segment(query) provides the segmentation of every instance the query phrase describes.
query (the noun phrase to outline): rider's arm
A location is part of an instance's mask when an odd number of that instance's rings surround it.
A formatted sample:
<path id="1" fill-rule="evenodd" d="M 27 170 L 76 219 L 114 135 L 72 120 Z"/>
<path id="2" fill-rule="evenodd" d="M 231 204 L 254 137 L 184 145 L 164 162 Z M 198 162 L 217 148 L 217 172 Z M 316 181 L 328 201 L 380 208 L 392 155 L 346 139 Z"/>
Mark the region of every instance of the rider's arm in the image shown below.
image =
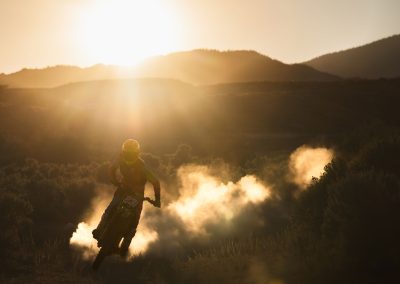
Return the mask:
<path id="1" fill-rule="evenodd" d="M 159 181 L 151 171 L 147 168 L 145 168 L 147 181 L 151 183 L 153 187 L 155 196 L 155 201 L 158 206 L 156 207 L 160 207 L 161 206 L 160 199 L 160 183 Z"/>
<path id="2" fill-rule="evenodd" d="M 117 170 L 119 166 L 119 157 L 115 158 L 110 165 L 109 170 L 109 174 L 111 181 L 112 184 L 116 185 L 120 184 L 119 183 L 117 176 Z"/>

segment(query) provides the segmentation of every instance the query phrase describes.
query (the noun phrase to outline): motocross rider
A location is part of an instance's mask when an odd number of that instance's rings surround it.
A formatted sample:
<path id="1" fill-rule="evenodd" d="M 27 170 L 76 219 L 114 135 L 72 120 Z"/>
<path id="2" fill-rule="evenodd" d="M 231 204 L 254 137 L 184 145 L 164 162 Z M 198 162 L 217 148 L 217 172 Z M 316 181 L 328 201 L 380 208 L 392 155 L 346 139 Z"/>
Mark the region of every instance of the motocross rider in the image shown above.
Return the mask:
<path id="1" fill-rule="evenodd" d="M 127 139 L 122 145 L 122 150 L 117 158 L 112 163 L 109 170 L 111 181 L 117 188 L 113 198 L 103 214 L 101 220 L 96 229 L 94 229 L 92 233 L 94 238 L 98 240 L 115 210 L 127 195 L 132 195 L 139 200 L 143 200 L 145 187 L 146 182 L 150 182 L 153 186 L 155 197 L 155 201 L 154 206 L 160 208 L 160 183 L 154 175 L 146 166 L 143 160 L 139 157 L 140 147 L 138 141 L 131 139 Z M 140 201 L 136 208 L 134 220 L 132 220 L 132 229 L 124 238 L 120 248 L 121 257 L 127 254 L 130 243 L 136 232 L 136 229 L 139 222 L 143 201 Z M 118 179 L 117 174 L 118 168 L 122 176 L 121 180 Z"/>

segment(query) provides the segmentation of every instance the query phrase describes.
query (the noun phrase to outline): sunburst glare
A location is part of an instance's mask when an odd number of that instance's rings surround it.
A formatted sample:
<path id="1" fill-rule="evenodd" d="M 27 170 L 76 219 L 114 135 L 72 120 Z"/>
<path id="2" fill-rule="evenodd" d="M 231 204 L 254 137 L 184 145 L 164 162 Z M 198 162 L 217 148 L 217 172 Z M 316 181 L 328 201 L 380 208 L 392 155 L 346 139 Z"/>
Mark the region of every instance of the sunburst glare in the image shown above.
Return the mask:
<path id="1" fill-rule="evenodd" d="M 171 7 L 165 5 L 165 2 L 157 0 L 141 1 L 133 0 L 129 1 L 125 0 L 109 1 L 101 0 L 89 2 L 85 9 L 83 9 L 79 18 L 80 34 L 80 39 L 87 54 L 94 61 L 111 64 L 130 65 L 137 63 L 147 57 L 155 55 L 167 53 L 177 49 L 179 25 Z"/>

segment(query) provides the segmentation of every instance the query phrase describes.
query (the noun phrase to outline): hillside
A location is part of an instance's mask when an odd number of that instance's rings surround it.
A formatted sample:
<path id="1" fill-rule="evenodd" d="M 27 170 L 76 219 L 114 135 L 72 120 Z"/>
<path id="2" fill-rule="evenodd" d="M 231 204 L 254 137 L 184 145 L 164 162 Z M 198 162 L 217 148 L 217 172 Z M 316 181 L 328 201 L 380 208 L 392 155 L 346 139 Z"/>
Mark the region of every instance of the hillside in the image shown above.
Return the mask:
<path id="1" fill-rule="evenodd" d="M 400 35 L 397 35 L 390 37 L 373 42 L 369 44 L 354 48 L 321 56 L 303 63 L 321 71 L 330 73 L 342 77 L 352 77 L 367 78 L 371 79 L 376 78 L 391 78 L 400 77 Z"/>
<path id="2" fill-rule="evenodd" d="M 86 68 L 82 68 L 74 66 L 69 66 L 61 65 L 39 69 L 23 69 L 17 72 L 9 74 L 0 74 L 0 85 L 8 85 L 9 87 L 28 88 L 42 88 L 53 87 L 79 81 L 87 81 L 103 79 L 116 79 L 124 76 L 117 72 L 117 68 L 113 66 L 108 66 L 99 64 Z"/>
<path id="3" fill-rule="evenodd" d="M 53 89 L 0 89 L 0 147 L 2 137 L 14 148 L 21 144 L 21 149 L 10 151 L 11 154 L 28 152 L 31 157 L 47 161 L 62 160 L 67 162 L 106 159 L 112 155 L 109 151 L 125 137 L 134 136 L 147 146 L 147 151 L 170 153 L 181 143 L 189 144 L 199 155 L 206 153 L 234 159 L 286 149 L 292 149 L 317 137 L 335 137 L 346 131 L 377 121 L 396 126 L 400 125 L 400 119 L 397 111 L 399 100 L 400 80 L 316 82 L 274 82 L 240 83 L 205 86 L 195 86 L 172 80 L 158 79 L 110 80 L 74 83 Z M 76 146 L 67 156 L 59 150 Z M 82 153 L 84 146 L 97 150 Z M 27 147 L 25 137 L 31 137 Z"/>
<path id="4" fill-rule="evenodd" d="M 58 66 L 41 69 L 24 69 L 18 72 L 6 75 L 0 74 L 0 85 L 7 85 L 11 87 L 26 88 L 34 88 L 53 87 L 73 82 L 109 79 L 118 79 L 132 77 L 152 77 L 176 79 L 193 84 L 212 84 L 234 82 L 263 81 L 326 81 L 338 79 L 334 76 L 319 72 L 310 67 L 300 64 L 288 65 L 253 51 L 231 51 L 223 52 L 212 50 L 193 50 L 193 51 L 174 53 L 164 56 L 150 58 L 135 68 L 101 65 L 97 65 L 87 68 L 82 68 L 70 66 Z"/>
<path id="5" fill-rule="evenodd" d="M 400 223 L 400 139 L 398 107 L 400 100 L 400 79 L 376 80 L 345 80 L 329 82 L 259 82 L 196 86 L 169 79 L 129 79 L 82 82 L 46 89 L 13 89 L 0 87 L 0 221 L 0 247 L 1 283 L 272 283 L 396 283 L 398 277 L 400 228 L 393 225 Z M 106 205 L 115 189 L 109 184 L 108 161 L 118 153 L 121 144 L 128 136 L 140 140 L 143 159 L 162 181 L 162 212 L 145 205 L 136 240 L 146 228 L 158 234 L 145 253 L 124 261 L 117 257 L 108 258 L 96 274 L 90 272 L 91 258 L 86 259 L 85 250 L 68 242 L 74 231 L 94 212 L 102 212 L 101 204 Z M 333 149 L 335 158 L 320 179 L 310 179 L 311 184 L 306 189 L 293 182 L 291 165 L 293 154 L 304 148 L 315 151 Z M 246 199 L 240 183 L 257 180 L 250 193 L 258 193 L 258 188 L 270 190 L 271 194 L 263 202 L 242 204 L 235 197 Z M 182 199 L 195 207 L 188 219 L 179 216 L 174 206 L 183 204 Z M 211 211 L 212 218 L 199 219 L 206 233 L 191 230 L 191 223 Z M 253 281 L 251 277 L 263 272 L 275 281 Z M 145 195 L 153 196 L 149 187 Z"/>
<path id="6" fill-rule="evenodd" d="M 192 50 L 194 51 L 173 53 L 166 56 L 162 56 L 149 59 L 143 65 L 139 67 L 139 72 L 142 76 L 161 77 L 169 77 L 196 84 L 213 84 L 233 82 L 266 81 L 326 81 L 338 79 L 331 75 L 319 72 L 309 67 L 300 64 L 288 65 L 276 60 L 270 58 L 254 51 L 230 51 L 222 52 L 214 50 Z"/>

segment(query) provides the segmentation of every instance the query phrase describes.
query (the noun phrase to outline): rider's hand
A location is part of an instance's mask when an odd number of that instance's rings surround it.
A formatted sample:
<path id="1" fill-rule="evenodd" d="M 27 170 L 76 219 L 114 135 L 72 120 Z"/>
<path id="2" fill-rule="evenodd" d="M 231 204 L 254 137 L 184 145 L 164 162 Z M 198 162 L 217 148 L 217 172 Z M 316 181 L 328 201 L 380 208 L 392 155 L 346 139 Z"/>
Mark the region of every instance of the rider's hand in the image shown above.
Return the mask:
<path id="1" fill-rule="evenodd" d="M 156 199 L 154 202 L 154 206 L 158 208 L 162 207 L 161 206 L 161 204 L 160 199 Z"/>

